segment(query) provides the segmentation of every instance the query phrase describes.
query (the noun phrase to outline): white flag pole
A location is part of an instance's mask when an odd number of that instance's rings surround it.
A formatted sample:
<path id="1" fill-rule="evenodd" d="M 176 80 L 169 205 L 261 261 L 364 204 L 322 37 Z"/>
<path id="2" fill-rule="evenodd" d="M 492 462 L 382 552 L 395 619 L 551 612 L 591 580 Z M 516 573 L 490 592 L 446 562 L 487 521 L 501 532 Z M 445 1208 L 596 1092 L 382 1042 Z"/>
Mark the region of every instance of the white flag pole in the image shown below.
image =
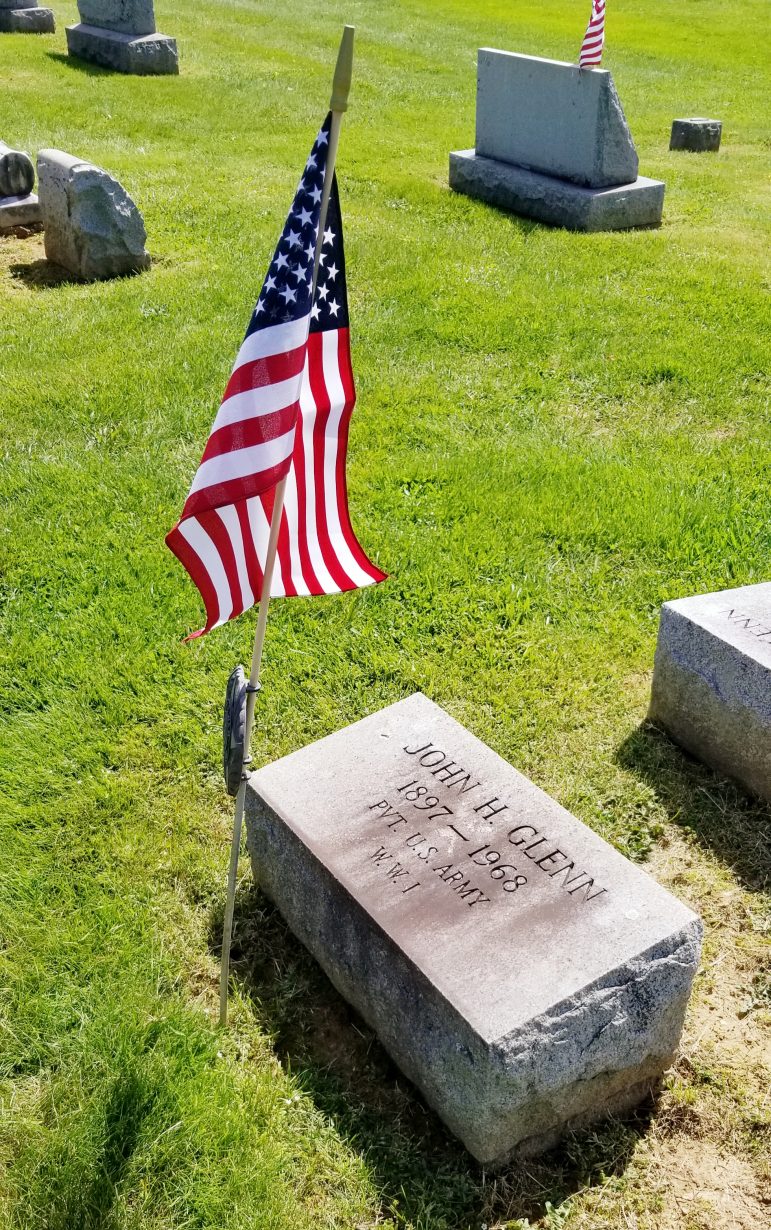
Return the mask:
<path id="1" fill-rule="evenodd" d="M 287 479 L 285 476 L 276 486 L 259 610 L 247 694 L 245 722 L 244 757 L 242 764 L 241 780 L 236 800 L 229 868 L 221 954 L 219 1023 L 223 1027 L 227 1022 L 229 970 L 236 886 L 250 754 L 250 745 L 259 682 L 271 591 Z M 354 26 L 345 25 L 341 41 L 334 76 L 330 105 L 331 121 L 327 159 L 320 210 L 319 229 L 316 241 L 311 302 L 314 298 L 330 194 L 336 159 L 343 113 L 347 110 L 352 75 Z"/>

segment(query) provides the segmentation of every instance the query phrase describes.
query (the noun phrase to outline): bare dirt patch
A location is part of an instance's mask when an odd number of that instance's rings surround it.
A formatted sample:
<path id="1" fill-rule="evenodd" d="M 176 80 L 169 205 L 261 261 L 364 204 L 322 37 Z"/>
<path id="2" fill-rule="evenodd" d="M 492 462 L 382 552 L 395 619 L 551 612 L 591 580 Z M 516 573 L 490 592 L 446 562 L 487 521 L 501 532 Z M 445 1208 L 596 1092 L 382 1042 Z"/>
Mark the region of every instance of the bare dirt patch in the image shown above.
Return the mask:
<path id="1" fill-rule="evenodd" d="M 682 1137 L 666 1144 L 657 1152 L 656 1164 L 664 1177 L 664 1199 L 659 1230 L 750 1230 L 758 1230 L 767 1225 L 771 1212 L 768 1192 L 764 1193 L 751 1165 L 745 1160 L 733 1154 L 723 1152 L 711 1141 L 697 1141 Z"/>

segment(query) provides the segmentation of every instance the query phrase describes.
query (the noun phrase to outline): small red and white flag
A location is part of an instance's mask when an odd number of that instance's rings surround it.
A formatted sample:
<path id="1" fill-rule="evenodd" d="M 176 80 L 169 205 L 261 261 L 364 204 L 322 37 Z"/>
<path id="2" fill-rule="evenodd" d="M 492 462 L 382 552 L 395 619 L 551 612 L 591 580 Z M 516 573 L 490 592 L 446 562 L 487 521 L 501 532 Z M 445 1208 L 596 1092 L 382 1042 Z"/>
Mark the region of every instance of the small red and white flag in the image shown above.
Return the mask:
<path id="1" fill-rule="evenodd" d="M 580 51 L 579 64 L 580 68 L 600 66 L 604 44 L 605 26 L 605 0 L 592 0 L 592 11 Z"/>
<path id="2" fill-rule="evenodd" d="M 261 599 L 276 483 L 288 477 L 270 596 L 330 594 L 367 586 L 386 578 L 367 558 L 352 529 L 348 508 L 346 473 L 348 430 L 356 398 L 351 364 L 342 229 L 336 181 L 332 182 L 315 295 L 311 300 L 315 256 L 331 120 L 329 115 L 315 141 L 180 520 L 165 540 L 198 587 L 206 609 L 206 625 L 191 640 L 236 617 Z"/>

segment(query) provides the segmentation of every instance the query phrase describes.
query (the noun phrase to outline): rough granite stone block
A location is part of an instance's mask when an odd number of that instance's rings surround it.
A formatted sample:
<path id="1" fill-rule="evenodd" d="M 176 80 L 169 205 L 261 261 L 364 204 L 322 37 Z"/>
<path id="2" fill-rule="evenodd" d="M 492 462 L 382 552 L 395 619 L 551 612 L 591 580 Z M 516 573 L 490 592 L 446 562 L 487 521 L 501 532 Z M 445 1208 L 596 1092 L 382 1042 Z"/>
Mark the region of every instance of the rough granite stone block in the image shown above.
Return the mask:
<path id="1" fill-rule="evenodd" d="M 683 150 L 693 152 L 716 152 L 720 147 L 723 122 L 697 117 L 688 119 L 677 119 L 673 121 L 670 142 L 669 150 Z"/>
<path id="2" fill-rule="evenodd" d="M 0 232 L 14 231 L 18 229 L 31 230 L 37 230 L 41 229 L 42 216 L 37 195 L 31 193 L 26 195 L 13 195 L 0 198 Z"/>
<path id="3" fill-rule="evenodd" d="M 151 260 L 145 249 L 146 233 L 142 217 L 132 199 L 115 179 L 102 169 L 57 150 L 42 150 L 37 157 L 40 202 L 45 231 L 45 252 L 48 260 L 62 266 L 75 276 L 87 280 L 108 278 L 139 271 L 149 266 Z"/>
<path id="4" fill-rule="evenodd" d="M 664 727 L 677 742 L 702 761 L 742 783 L 751 792 L 771 801 L 771 582 L 671 601 L 662 607 L 656 653 L 649 718 Z"/>
<path id="5" fill-rule="evenodd" d="M 139 75 L 173 75 L 179 72 L 177 43 L 174 39 L 160 33 L 137 37 L 131 35 L 80 24 L 66 28 L 68 53 L 73 56 L 123 73 Z"/>
<path id="6" fill-rule="evenodd" d="M 22 151 L 14 150 L 0 140 L 0 197 L 15 196 L 26 196 L 31 193 L 34 187 L 35 172 L 33 163 L 28 154 Z"/>
<path id="7" fill-rule="evenodd" d="M 657 226 L 661 223 L 665 184 L 640 176 L 635 183 L 608 189 L 592 189 L 481 156 L 472 149 L 450 153 L 449 183 L 452 189 L 523 216 L 571 230 L 593 232 Z"/>
<path id="8" fill-rule="evenodd" d="M 23 7 L 0 7 L 0 32 L 31 33 L 55 33 L 55 16 L 51 9 L 35 5 Z"/>
<path id="9" fill-rule="evenodd" d="M 255 876 L 338 989 L 373 1027 L 393 1058 L 473 1155 L 486 1166 L 502 1164 L 515 1150 L 535 1152 L 553 1144 L 567 1128 L 635 1104 L 653 1088 L 675 1053 L 699 952 L 702 925 L 693 913 L 426 698 L 417 694 L 253 773 L 246 794 L 247 837 Z"/>
<path id="10" fill-rule="evenodd" d="M 475 147 L 478 154 L 592 188 L 611 187 L 635 182 L 638 174 L 638 158 L 610 72 L 604 70 L 580 71 L 576 65 L 482 47 L 478 53 L 478 74 Z"/>
<path id="11" fill-rule="evenodd" d="M 153 0 L 78 0 L 78 10 L 82 24 L 134 35 L 145 35 L 155 33 L 156 29 Z"/>

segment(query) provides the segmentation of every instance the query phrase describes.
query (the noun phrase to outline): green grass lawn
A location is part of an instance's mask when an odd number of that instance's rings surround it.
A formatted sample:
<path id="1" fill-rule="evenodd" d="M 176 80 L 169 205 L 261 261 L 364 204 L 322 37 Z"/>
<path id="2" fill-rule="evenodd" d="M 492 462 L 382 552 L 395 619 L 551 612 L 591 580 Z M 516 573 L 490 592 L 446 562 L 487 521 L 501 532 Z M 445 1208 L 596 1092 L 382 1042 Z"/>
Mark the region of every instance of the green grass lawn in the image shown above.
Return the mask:
<path id="1" fill-rule="evenodd" d="M 0 137 L 18 148 L 58 147 L 103 165 L 126 185 L 145 215 L 154 267 L 144 276 L 87 286 L 64 283 L 44 264 L 41 237 L 0 240 L 1 414 L 0 633 L 0 1224 L 10 1230 L 461 1230 L 584 1227 L 588 1230 L 752 1230 L 762 1224 L 770 1174 L 769 1027 L 769 813 L 643 725 L 661 601 L 769 578 L 768 232 L 763 219 L 769 156 L 766 0 L 619 0 L 609 8 L 607 54 L 646 174 L 667 181 L 661 230 L 587 236 L 540 228 L 448 192 L 448 151 L 473 145 L 476 48 L 484 44 L 574 60 L 588 15 L 588 0 L 349 0 L 157 0 L 158 27 L 180 41 L 180 78 L 131 79 L 68 63 L 64 32 L 76 5 L 57 1 L 55 37 L 0 36 Z M 703 911 L 708 936 L 681 1057 L 658 1106 L 575 1137 L 550 1157 L 492 1178 L 480 1172 L 396 1072 L 367 1029 L 347 1010 L 241 870 L 230 1028 L 216 1030 L 217 951 L 232 813 L 219 772 L 221 705 L 228 671 L 251 652 L 253 614 L 190 646 L 180 638 L 201 623 L 198 595 L 162 541 L 178 516 L 327 96 L 342 21 L 357 24 L 357 65 L 339 158 L 358 396 L 349 467 L 353 522 L 388 583 L 344 597 L 274 603 L 253 752 L 261 764 L 420 688 L 585 821 Z M 671 118 L 694 113 L 723 119 L 723 149 L 712 157 L 668 153 Z M 724 1210 L 711 1190 L 739 1193 Z"/>

